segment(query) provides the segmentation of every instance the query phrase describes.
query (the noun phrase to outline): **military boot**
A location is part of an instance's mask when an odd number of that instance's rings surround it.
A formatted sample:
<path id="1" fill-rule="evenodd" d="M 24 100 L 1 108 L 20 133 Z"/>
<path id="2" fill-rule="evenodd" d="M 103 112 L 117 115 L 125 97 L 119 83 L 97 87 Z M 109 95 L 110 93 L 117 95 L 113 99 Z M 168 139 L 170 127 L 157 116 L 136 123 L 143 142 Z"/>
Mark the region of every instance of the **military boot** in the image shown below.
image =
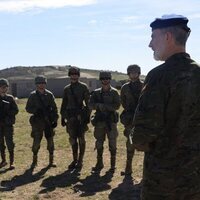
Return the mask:
<path id="1" fill-rule="evenodd" d="M 5 152 L 1 152 L 2 163 L 1 161 L 0 165 L 0 169 L 1 168 L 7 165 Z"/>
<path id="2" fill-rule="evenodd" d="M 97 150 L 97 162 L 95 166 L 95 167 L 92 168 L 92 171 L 95 172 L 99 172 L 104 168 L 103 159 L 102 154 L 103 156 L 103 151 L 101 150 Z"/>
<path id="3" fill-rule="evenodd" d="M 110 171 L 113 172 L 114 172 L 116 168 L 115 169 L 116 161 L 116 154 L 112 154 L 114 155 L 111 155 L 110 164 L 111 164 Z"/>
<path id="4" fill-rule="evenodd" d="M 12 151 L 10 152 L 9 153 L 10 165 L 9 169 L 11 170 L 15 169 L 14 162 L 14 151 Z"/>
<path id="5" fill-rule="evenodd" d="M 72 145 L 73 159 L 73 161 L 68 165 L 68 169 L 71 170 L 75 168 L 77 164 L 78 160 L 77 157 L 78 159 L 78 144 L 74 144 L 76 145 Z"/>
<path id="6" fill-rule="evenodd" d="M 132 160 L 127 160 L 126 162 L 125 175 L 131 175 L 132 173 Z"/>
<path id="7" fill-rule="evenodd" d="M 47 166 L 52 167 L 57 167 L 55 163 L 54 162 L 54 155 L 53 154 L 49 154 L 49 165 Z"/>
<path id="8" fill-rule="evenodd" d="M 80 149 L 78 161 L 76 167 L 77 169 L 81 169 L 83 165 L 83 159 L 85 151 L 85 143 L 80 143 L 79 148 L 80 146 Z"/>
<path id="9" fill-rule="evenodd" d="M 92 168 L 92 171 L 95 172 L 100 172 L 104 167 L 103 161 L 102 157 L 97 159 L 97 163 L 96 163 L 95 167 Z"/>
<path id="10" fill-rule="evenodd" d="M 34 154 L 33 156 L 33 160 L 31 166 L 31 168 L 35 168 L 37 165 L 37 157 L 38 159 L 37 154 Z"/>
<path id="11" fill-rule="evenodd" d="M 127 158 L 125 170 L 126 171 L 122 172 L 121 173 L 122 176 L 131 175 L 132 173 L 132 161 L 134 153 L 130 152 L 127 152 Z"/>

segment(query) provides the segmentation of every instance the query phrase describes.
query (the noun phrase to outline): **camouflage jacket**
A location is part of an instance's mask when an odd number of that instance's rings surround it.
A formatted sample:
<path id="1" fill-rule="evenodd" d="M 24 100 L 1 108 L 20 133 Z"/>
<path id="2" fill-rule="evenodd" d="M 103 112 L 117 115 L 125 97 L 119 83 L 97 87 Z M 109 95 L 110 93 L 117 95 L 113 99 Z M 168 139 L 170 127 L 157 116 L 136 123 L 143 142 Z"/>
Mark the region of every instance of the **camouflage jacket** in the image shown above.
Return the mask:
<path id="1" fill-rule="evenodd" d="M 144 165 L 144 181 L 143 190 L 153 193 L 168 194 L 175 192 L 187 192 L 189 195 L 200 191 L 200 107 L 200 70 L 199 65 L 192 60 L 188 54 L 184 53 L 179 53 L 172 56 L 165 61 L 165 63 L 150 71 L 145 80 L 143 89 L 135 115 L 134 121 L 133 138 L 133 143 L 137 145 L 142 144 L 149 144 L 150 148 L 149 152 L 145 152 Z"/>
<path id="2" fill-rule="evenodd" d="M 138 104 L 138 102 L 142 88 L 143 84 L 138 78 L 138 80 L 134 82 L 130 81 L 129 82 L 124 84 L 121 89 L 121 93 L 120 95 L 121 99 L 121 103 L 124 110 L 122 112 L 120 116 L 120 120 L 123 125 L 127 126 L 131 126 L 132 124 L 135 111 Z"/>
<path id="3" fill-rule="evenodd" d="M 45 89 L 44 95 L 40 93 L 36 90 L 32 92 L 31 93 L 28 99 L 26 106 L 26 111 L 29 113 L 39 117 L 47 117 L 47 115 L 50 116 L 52 122 L 57 122 L 58 118 L 58 112 L 57 107 L 55 102 L 55 98 L 53 94 L 49 90 Z"/>
<path id="4" fill-rule="evenodd" d="M 70 114 L 68 112 L 72 110 L 77 112 L 81 112 L 83 105 L 88 106 L 89 96 L 90 98 L 89 90 L 86 84 L 82 82 L 78 82 L 67 85 L 64 89 L 60 113 L 63 119 L 64 118 L 68 118 L 66 117 Z"/>
<path id="5" fill-rule="evenodd" d="M 6 96 L 0 97 L 0 123 L 3 124 L 11 125 L 15 123 L 15 116 L 19 111 L 18 107 L 15 101 L 13 96 L 9 94 L 4 95 Z"/>
<path id="6" fill-rule="evenodd" d="M 110 90 L 106 92 L 103 91 L 102 88 L 99 88 L 94 91 L 91 96 L 89 104 L 89 107 L 94 110 L 97 109 L 97 105 L 100 103 L 103 103 L 105 108 L 105 112 L 114 111 L 118 110 L 120 106 L 120 100 L 119 95 L 116 89 L 112 87 L 110 87 Z"/>
<path id="7" fill-rule="evenodd" d="M 137 106 L 140 94 L 142 89 L 143 83 L 139 80 L 138 80 L 134 82 L 130 81 L 129 82 L 124 84 L 121 89 L 121 93 L 120 95 L 122 107 L 124 108 L 124 110 L 132 111 L 134 113 Z"/>

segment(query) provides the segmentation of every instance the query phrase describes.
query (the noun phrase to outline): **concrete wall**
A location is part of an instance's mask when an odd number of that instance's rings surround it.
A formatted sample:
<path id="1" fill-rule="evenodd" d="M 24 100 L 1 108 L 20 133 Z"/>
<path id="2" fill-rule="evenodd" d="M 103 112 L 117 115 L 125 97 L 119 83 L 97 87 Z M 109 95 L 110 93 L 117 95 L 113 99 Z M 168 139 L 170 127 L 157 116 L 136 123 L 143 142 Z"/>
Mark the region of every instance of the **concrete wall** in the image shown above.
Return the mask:
<path id="1" fill-rule="evenodd" d="M 10 85 L 9 89 L 9 93 L 16 97 L 21 98 L 27 98 L 32 91 L 35 90 L 35 86 L 34 79 L 18 79 L 14 80 L 9 80 Z M 54 95 L 56 97 L 62 97 L 64 87 L 70 83 L 70 79 L 67 77 L 65 78 L 49 78 L 47 81 L 47 89 L 51 91 Z M 86 78 L 82 78 L 81 76 L 80 81 L 85 83 L 87 84 L 90 91 L 91 92 L 97 88 L 101 86 L 101 85 L 100 81 L 94 78 Z M 111 83 L 113 87 L 116 87 L 117 83 L 118 84 L 120 83 L 114 80 L 112 80 Z"/>

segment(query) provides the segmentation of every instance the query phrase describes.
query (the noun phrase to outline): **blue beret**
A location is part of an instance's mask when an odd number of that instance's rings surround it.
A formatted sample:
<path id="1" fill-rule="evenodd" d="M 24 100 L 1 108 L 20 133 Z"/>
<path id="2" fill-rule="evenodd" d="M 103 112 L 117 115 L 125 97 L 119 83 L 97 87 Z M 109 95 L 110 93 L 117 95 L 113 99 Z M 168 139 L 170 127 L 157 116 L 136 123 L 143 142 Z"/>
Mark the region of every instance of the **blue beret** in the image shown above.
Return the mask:
<path id="1" fill-rule="evenodd" d="M 164 28 L 172 26 L 179 26 L 183 28 L 186 32 L 190 32 L 190 28 L 187 25 L 187 24 L 189 20 L 185 17 L 181 15 L 177 15 L 171 14 L 173 15 L 164 15 L 160 18 L 156 18 L 150 25 L 150 28 L 151 26 L 152 30 L 157 29 Z"/>

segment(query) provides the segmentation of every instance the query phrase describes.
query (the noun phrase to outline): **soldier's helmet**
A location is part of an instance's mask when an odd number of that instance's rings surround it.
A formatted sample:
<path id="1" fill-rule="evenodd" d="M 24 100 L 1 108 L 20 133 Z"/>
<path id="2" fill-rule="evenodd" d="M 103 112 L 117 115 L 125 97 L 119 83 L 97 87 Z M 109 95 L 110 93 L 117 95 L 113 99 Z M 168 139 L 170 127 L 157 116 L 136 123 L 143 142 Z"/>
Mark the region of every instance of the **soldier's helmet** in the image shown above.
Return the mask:
<path id="1" fill-rule="evenodd" d="M 45 76 L 41 75 L 40 75 L 36 77 L 35 78 L 35 84 L 44 84 L 42 83 L 47 84 L 47 78 Z"/>
<path id="2" fill-rule="evenodd" d="M 73 67 L 75 66 L 71 67 L 70 67 L 68 71 L 68 76 L 75 74 L 78 74 L 76 75 L 80 76 L 80 69 L 77 67 Z"/>
<path id="3" fill-rule="evenodd" d="M 129 65 L 127 69 L 127 74 L 132 73 L 130 72 L 135 72 L 139 74 L 141 74 L 141 69 L 138 65 L 134 64 L 135 65 Z"/>
<path id="4" fill-rule="evenodd" d="M 99 80 L 102 80 L 107 79 L 111 80 L 112 77 L 111 72 L 105 71 L 101 71 L 99 74 Z"/>
<path id="5" fill-rule="evenodd" d="M 7 86 L 8 88 L 9 84 L 9 83 L 7 79 L 3 78 L 1 78 L 0 81 L 0 87 L 5 86 Z"/>

